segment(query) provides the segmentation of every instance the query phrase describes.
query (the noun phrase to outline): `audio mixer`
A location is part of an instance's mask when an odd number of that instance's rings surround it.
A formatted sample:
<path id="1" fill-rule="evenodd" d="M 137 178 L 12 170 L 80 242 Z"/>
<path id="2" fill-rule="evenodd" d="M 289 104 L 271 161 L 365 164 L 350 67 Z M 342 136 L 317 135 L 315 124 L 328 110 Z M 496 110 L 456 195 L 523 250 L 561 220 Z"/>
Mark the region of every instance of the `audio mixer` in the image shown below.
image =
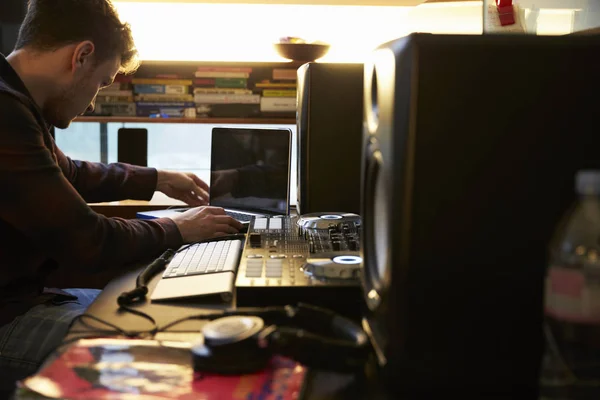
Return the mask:
<path id="1" fill-rule="evenodd" d="M 358 215 L 346 213 L 312 213 L 299 216 L 283 216 L 256 218 L 250 223 L 247 238 L 238 269 L 236 281 L 236 305 L 241 306 L 261 306 L 304 302 L 338 309 L 342 307 L 354 307 L 355 302 L 359 302 L 361 297 L 360 280 L 360 272 L 362 265 L 360 254 L 361 219 Z"/>

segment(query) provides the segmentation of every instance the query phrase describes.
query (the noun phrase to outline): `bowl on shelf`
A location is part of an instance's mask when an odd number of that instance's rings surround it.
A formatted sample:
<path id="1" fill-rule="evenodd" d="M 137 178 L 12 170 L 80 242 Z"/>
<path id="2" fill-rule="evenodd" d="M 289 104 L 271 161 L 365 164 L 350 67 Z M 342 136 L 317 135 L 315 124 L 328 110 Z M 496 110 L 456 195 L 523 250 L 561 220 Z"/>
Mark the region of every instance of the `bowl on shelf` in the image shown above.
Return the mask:
<path id="1" fill-rule="evenodd" d="M 274 46 L 279 55 L 283 57 L 294 61 L 307 62 L 314 61 L 324 56 L 329 51 L 330 45 L 326 44 L 312 43 L 275 43 Z"/>

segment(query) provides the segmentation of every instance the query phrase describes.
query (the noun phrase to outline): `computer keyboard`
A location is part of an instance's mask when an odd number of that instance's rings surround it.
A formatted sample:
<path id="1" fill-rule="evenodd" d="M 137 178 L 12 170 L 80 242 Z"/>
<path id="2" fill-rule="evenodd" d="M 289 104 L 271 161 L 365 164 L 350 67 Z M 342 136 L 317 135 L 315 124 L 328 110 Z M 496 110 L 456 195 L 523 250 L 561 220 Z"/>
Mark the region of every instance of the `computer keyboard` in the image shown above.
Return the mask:
<path id="1" fill-rule="evenodd" d="M 239 257 L 241 250 L 241 240 L 223 240 L 221 241 L 195 244 L 176 254 L 168 265 L 163 274 L 163 278 L 170 278 L 193 275 L 197 275 L 228 271 L 235 272 L 238 266 Z"/>

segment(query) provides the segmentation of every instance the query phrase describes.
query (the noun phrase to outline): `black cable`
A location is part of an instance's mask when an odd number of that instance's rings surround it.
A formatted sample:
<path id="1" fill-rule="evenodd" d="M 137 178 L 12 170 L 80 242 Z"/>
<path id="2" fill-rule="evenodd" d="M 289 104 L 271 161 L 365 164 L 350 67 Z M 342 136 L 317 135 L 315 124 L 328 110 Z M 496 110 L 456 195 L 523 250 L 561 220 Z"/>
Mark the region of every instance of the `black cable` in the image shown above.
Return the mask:
<path id="1" fill-rule="evenodd" d="M 122 307 L 125 306 L 132 305 L 145 299 L 146 294 L 148 293 L 148 289 L 147 285 L 153 276 L 164 269 L 166 265 L 171 259 L 176 252 L 172 249 L 168 249 L 159 257 L 147 266 L 136 278 L 136 286 L 133 290 L 124 292 L 119 295 L 117 299 L 118 305 Z M 152 318 L 148 316 L 147 319 Z"/>
<path id="2" fill-rule="evenodd" d="M 161 327 L 157 330 L 157 333 L 162 333 L 167 331 L 167 329 L 186 321 L 193 320 L 211 320 L 223 317 L 227 315 L 226 311 L 214 313 L 205 314 L 201 314 L 184 317 L 180 318 L 165 325 Z"/>
<path id="3" fill-rule="evenodd" d="M 155 320 L 151 317 L 144 313 L 142 313 L 136 310 L 125 307 L 127 311 L 149 320 L 153 324 L 153 328 L 148 330 L 133 331 L 129 331 L 93 315 L 84 313 L 77 316 L 72 320 L 68 328 L 69 333 L 74 333 L 70 331 L 75 322 L 79 321 L 83 324 L 91 328 L 95 328 L 83 321 L 84 318 L 88 318 L 112 328 L 113 328 L 113 331 L 101 331 L 104 332 L 113 332 L 113 333 L 128 337 L 138 337 L 144 334 L 153 334 L 158 331 L 158 328 Z M 77 333 L 83 333 L 87 332 L 91 333 L 101 332 L 96 329 L 92 330 L 86 331 L 77 331 Z"/>

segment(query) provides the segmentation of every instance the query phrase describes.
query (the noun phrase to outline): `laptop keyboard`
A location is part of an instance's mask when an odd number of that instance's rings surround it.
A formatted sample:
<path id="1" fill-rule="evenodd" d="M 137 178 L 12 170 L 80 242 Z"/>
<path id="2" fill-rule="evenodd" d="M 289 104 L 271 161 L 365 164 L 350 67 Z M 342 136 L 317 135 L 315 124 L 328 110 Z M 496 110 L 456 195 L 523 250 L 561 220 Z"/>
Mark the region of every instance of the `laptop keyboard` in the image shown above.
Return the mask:
<path id="1" fill-rule="evenodd" d="M 248 222 L 252 220 L 253 216 L 253 215 L 246 214 L 233 211 L 226 211 L 226 214 L 230 216 L 239 221 L 244 222 Z"/>
<path id="2" fill-rule="evenodd" d="M 168 265 L 163 274 L 163 278 L 169 278 L 229 271 L 235 272 L 238 266 L 241 249 L 241 240 L 223 240 L 219 241 L 195 244 L 176 254 Z"/>

